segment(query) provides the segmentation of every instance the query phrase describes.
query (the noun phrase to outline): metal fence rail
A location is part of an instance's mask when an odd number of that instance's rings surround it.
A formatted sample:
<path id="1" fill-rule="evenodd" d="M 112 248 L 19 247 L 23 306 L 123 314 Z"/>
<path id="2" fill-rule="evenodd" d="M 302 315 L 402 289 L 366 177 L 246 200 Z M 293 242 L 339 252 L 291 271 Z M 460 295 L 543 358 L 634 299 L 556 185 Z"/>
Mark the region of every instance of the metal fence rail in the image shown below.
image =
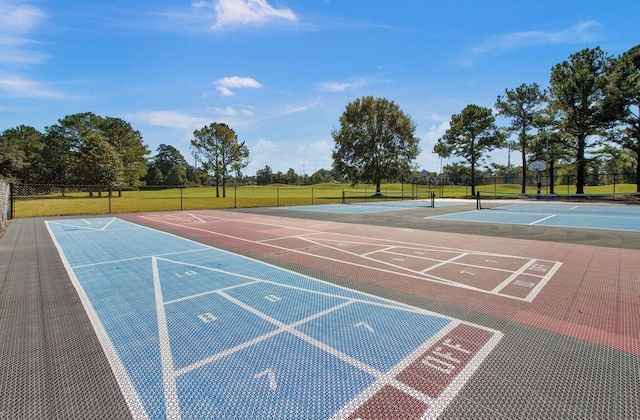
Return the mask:
<path id="1" fill-rule="evenodd" d="M 342 184 L 332 184 L 289 186 L 229 186 L 224 192 L 220 188 L 217 196 L 215 187 L 187 187 L 183 186 L 169 187 L 142 187 L 116 189 L 94 185 L 53 185 L 15 184 L 13 198 L 14 217 L 19 218 L 47 216 L 110 214 L 140 212 L 267 207 L 341 203 L 344 189 L 354 190 Z M 396 196 L 410 195 L 416 199 L 429 199 L 431 193 L 426 185 L 396 184 L 388 184 L 384 194 Z"/>
<path id="2" fill-rule="evenodd" d="M 111 188 L 97 185 L 29 184 L 9 184 L 4 181 L 2 207 L 4 225 L 6 219 L 47 216 L 80 215 L 164 211 L 288 206 L 293 205 L 336 204 L 344 201 L 343 191 L 352 196 L 373 194 L 375 185 L 359 185 L 355 188 L 342 184 L 292 185 L 273 185 L 267 186 L 249 185 L 227 186 L 224 192 L 221 187 L 216 195 L 216 187 L 154 186 Z M 384 184 L 381 193 L 385 198 L 396 197 L 415 199 L 429 199 L 434 193 L 436 198 L 472 198 L 468 179 L 457 182 L 446 177 L 420 179 L 415 183 Z M 607 195 L 616 196 L 636 192 L 636 174 L 604 174 L 585 186 L 585 193 L 592 195 Z M 490 177 L 476 178 L 476 190 L 487 196 L 508 198 L 520 193 L 520 181 L 513 177 Z M 553 179 L 541 177 L 541 194 L 566 194 L 575 193 L 575 179 L 567 176 Z M 531 177 L 527 179 L 527 193 L 537 193 L 536 179 Z"/>

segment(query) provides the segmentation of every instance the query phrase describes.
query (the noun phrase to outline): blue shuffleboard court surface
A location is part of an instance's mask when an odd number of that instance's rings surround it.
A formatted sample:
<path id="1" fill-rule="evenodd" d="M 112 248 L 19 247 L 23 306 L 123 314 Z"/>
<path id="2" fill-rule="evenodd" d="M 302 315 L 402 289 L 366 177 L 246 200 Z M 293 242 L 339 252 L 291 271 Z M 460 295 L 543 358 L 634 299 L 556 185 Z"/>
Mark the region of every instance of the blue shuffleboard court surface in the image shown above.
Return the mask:
<path id="1" fill-rule="evenodd" d="M 498 206 L 488 209 L 428 217 L 433 219 L 452 220 L 475 222 L 518 224 L 535 226 L 564 227 L 633 231 L 640 232 L 640 205 L 583 205 L 570 203 L 566 204 L 540 204 L 524 203 Z"/>
<path id="2" fill-rule="evenodd" d="M 90 319 L 134 418 L 222 418 L 226 419 L 271 418 L 431 418 L 440 414 L 503 336 L 501 332 L 345 288 L 235 254 L 115 218 L 50 220 L 45 222 Z"/>

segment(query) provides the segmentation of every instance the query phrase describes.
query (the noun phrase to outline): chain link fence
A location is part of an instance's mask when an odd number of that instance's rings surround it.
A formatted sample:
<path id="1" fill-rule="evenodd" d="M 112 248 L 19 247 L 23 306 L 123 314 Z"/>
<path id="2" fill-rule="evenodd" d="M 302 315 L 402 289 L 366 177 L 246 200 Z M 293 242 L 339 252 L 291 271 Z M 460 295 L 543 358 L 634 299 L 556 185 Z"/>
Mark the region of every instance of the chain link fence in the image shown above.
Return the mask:
<path id="1" fill-rule="evenodd" d="M 11 184 L 4 180 L 0 179 L 0 236 L 4 232 L 11 216 L 11 207 L 12 203 L 11 196 Z"/>
<path id="2" fill-rule="evenodd" d="M 637 175 L 633 173 L 600 173 L 587 176 L 584 188 L 586 194 L 616 195 L 633 193 L 637 192 Z M 540 182 L 542 193 L 548 194 L 569 195 L 576 193 L 576 177 L 572 174 L 568 174 L 551 177 L 546 173 L 540 173 L 540 179 L 535 175 L 526 176 L 525 184 L 526 194 L 536 193 L 538 181 Z M 477 190 L 497 196 L 503 196 L 507 197 L 512 194 L 520 194 L 522 190 L 522 178 L 515 175 L 485 176 L 475 177 L 475 186 Z M 451 176 L 447 174 L 441 177 L 432 177 L 427 181 L 438 197 L 469 197 L 471 181 L 468 176 Z"/>
<path id="3" fill-rule="evenodd" d="M 142 212 L 265 207 L 342 203 L 343 190 L 356 191 L 374 191 L 373 186 L 360 186 L 356 190 L 342 184 L 324 184 L 304 186 L 232 186 L 216 191 L 215 187 L 145 187 L 113 189 L 96 185 L 53 185 L 15 184 L 13 196 L 14 217 L 19 218 L 48 216 L 108 214 Z M 426 199 L 430 197 L 427 187 L 408 184 L 387 184 L 382 193 L 394 197 L 401 197 L 413 195 L 418 199 Z"/>
<path id="4" fill-rule="evenodd" d="M 351 196 L 366 195 L 376 190 L 373 185 L 358 185 L 355 189 L 343 184 L 327 184 L 291 186 L 280 185 L 262 186 L 253 185 L 220 187 L 216 193 L 216 187 L 150 187 L 146 186 L 118 189 L 95 185 L 55 185 L 13 184 L 12 192 L 8 183 L 2 182 L 2 224 L 6 225 L 6 220 L 12 217 L 18 218 L 48 216 L 108 214 L 142 212 L 286 206 L 342 203 L 345 191 Z M 407 199 L 429 199 L 433 193 L 437 198 L 472 198 L 469 179 L 450 179 L 446 176 L 420 179 L 415 183 L 384 184 L 381 192 L 386 198 Z M 585 194 L 615 197 L 636 192 L 636 174 L 604 174 L 598 177 L 592 177 L 585 186 Z M 521 193 L 521 181 L 516 176 L 476 177 L 476 190 L 481 191 L 483 196 L 514 197 Z M 568 175 L 555 177 L 553 181 L 546 175 L 541 174 L 541 194 L 567 195 L 575 193 L 575 177 Z M 537 177 L 529 176 L 526 183 L 527 194 L 537 193 Z"/>

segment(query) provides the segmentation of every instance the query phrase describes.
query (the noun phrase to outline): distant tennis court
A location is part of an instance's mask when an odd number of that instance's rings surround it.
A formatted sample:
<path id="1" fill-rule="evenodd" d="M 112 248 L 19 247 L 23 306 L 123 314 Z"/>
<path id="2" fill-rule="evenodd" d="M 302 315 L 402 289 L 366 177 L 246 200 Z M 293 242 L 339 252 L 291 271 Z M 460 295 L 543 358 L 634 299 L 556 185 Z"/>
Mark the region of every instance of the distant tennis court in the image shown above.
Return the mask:
<path id="1" fill-rule="evenodd" d="M 445 220 L 452 220 L 472 222 L 514 224 L 535 226 L 560 227 L 617 230 L 640 232 L 640 205 L 634 204 L 605 204 L 555 203 L 525 203 L 509 204 L 494 201 L 489 204 L 490 208 L 486 207 L 482 210 L 435 216 L 430 218 Z"/>
<path id="2" fill-rule="evenodd" d="M 460 202 L 449 200 L 430 200 L 399 200 L 381 201 L 361 202 L 346 204 L 307 205 L 303 206 L 295 206 L 287 207 L 287 210 L 301 211 L 306 212 L 315 212 L 345 214 L 361 214 L 408 210 L 419 208 L 428 208 L 449 206 L 461 204 Z"/>

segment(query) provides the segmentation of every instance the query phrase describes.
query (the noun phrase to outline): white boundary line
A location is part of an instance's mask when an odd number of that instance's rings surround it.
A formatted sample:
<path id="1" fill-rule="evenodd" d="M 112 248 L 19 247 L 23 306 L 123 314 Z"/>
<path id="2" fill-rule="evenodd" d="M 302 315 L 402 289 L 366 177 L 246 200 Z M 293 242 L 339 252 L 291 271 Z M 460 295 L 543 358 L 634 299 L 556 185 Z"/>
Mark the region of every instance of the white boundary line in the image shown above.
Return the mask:
<path id="1" fill-rule="evenodd" d="M 99 340 L 113 373 L 131 413 L 134 418 L 145 419 L 149 419 L 147 412 L 138 394 L 137 390 L 131 381 L 117 350 L 116 350 L 89 299 L 69 263 L 55 235 L 52 231 L 49 225 L 50 221 L 45 221 L 45 224 L 66 270 L 88 316 L 92 326 Z"/>
<path id="2" fill-rule="evenodd" d="M 62 249 L 47 222 L 45 222 L 52 238 L 88 314 L 101 343 L 131 411 L 135 418 L 149 418 L 117 352 L 84 291 L 68 262 Z M 184 373 L 185 368 L 174 372 L 170 347 L 164 306 L 157 263 L 158 257 L 151 256 L 156 305 L 158 312 L 158 324 L 161 346 L 161 354 L 163 370 L 163 385 L 165 392 L 165 405 L 169 418 L 180 418 L 179 405 L 171 406 L 167 397 L 173 395 L 177 403 L 176 376 Z M 305 278 L 356 294 L 373 298 L 374 302 L 362 301 L 364 303 L 429 315 L 452 321 L 450 325 L 459 325 L 461 321 L 452 317 L 422 309 L 330 283 L 251 258 L 202 244 L 173 234 L 142 226 L 140 227 L 184 241 L 196 243 L 212 250 L 256 262 Z M 290 325 L 283 324 L 274 319 L 275 324 L 282 324 L 281 329 L 276 330 L 271 334 L 275 335 L 285 330 L 319 348 L 324 350 L 346 362 L 379 378 L 385 375 L 373 368 L 295 329 Z M 481 352 L 483 356 L 479 359 L 480 354 L 476 355 L 436 401 L 440 413 L 449 404 L 488 353 L 485 345 Z M 222 292 L 217 293 L 248 310 L 258 311 L 251 307 Z M 501 332 L 474 324 L 469 324 L 494 333 L 495 346 L 502 336 Z M 360 301 L 356 299 L 337 296 L 348 300 L 337 308 Z M 442 331 L 426 342 L 431 343 L 436 336 L 441 336 Z M 392 385 L 405 387 L 403 384 L 397 384 L 393 381 Z M 131 222 L 123 221 L 134 226 L 140 226 Z M 288 286 L 280 283 L 272 282 L 280 286 Z M 389 301 L 390 305 L 382 304 Z M 168 346 L 163 346 L 163 342 Z"/>
<path id="3" fill-rule="evenodd" d="M 535 225 L 549 219 L 556 217 L 556 214 L 553 214 L 546 217 L 540 219 L 533 222 L 529 223 L 529 225 Z"/>
<path id="4" fill-rule="evenodd" d="M 160 357 L 162 366 L 162 378 L 164 394 L 165 412 L 166 418 L 179 420 L 181 416 L 176 382 L 176 378 L 166 316 L 165 307 L 162 294 L 162 290 L 158 265 L 156 256 L 151 258 L 152 266 L 154 291 L 157 316 L 158 332 Z"/>
<path id="5" fill-rule="evenodd" d="M 363 245 L 392 246 L 388 243 L 402 244 L 406 247 L 444 252 L 458 252 L 462 254 L 452 259 L 460 258 L 466 255 L 480 255 L 522 259 L 528 261 L 528 257 L 465 250 L 447 247 L 437 247 L 430 245 L 423 245 L 407 242 L 393 240 L 364 237 L 357 235 L 320 231 L 304 228 L 285 226 L 260 222 L 235 219 L 225 219 L 230 222 L 252 223 L 258 225 L 298 230 L 309 232 L 298 236 L 286 236 L 290 239 L 294 238 L 360 258 L 373 261 L 380 264 L 389 266 L 396 269 L 396 271 L 373 267 L 369 265 L 323 256 L 270 243 L 285 238 L 255 241 L 214 231 L 214 230 L 191 226 L 168 221 L 155 215 L 154 217 L 140 216 L 141 218 L 179 227 L 185 229 L 194 230 L 250 243 L 262 245 L 289 252 L 313 257 L 339 263 L 411 278 L 438 283 L 489 294 L 506 297 L 516 300 L 531 302 L 535 297 L 530 294 L 525 298 L 499 293 L 489 290 L 483 289 L 433 275 L 428 272 L 451 261 L 449 260 L 420 271 L 415 271 L 399 265 L 374 259 L 362 254 L 358 254 L 339 248 L 330 246 L 322 242 L 342 242 L 338 239 L 328 239 L 320 238 L 312 240 L 306 236 L 324 235 L 342 236 L 352 238 L 362 238 L 378 240 L 378 243 L 362 242 Z M 494 267 L 482 267 L 493 271 Z M 358 242 L 343 241 L 353 243 L 360 243 Z"/>

